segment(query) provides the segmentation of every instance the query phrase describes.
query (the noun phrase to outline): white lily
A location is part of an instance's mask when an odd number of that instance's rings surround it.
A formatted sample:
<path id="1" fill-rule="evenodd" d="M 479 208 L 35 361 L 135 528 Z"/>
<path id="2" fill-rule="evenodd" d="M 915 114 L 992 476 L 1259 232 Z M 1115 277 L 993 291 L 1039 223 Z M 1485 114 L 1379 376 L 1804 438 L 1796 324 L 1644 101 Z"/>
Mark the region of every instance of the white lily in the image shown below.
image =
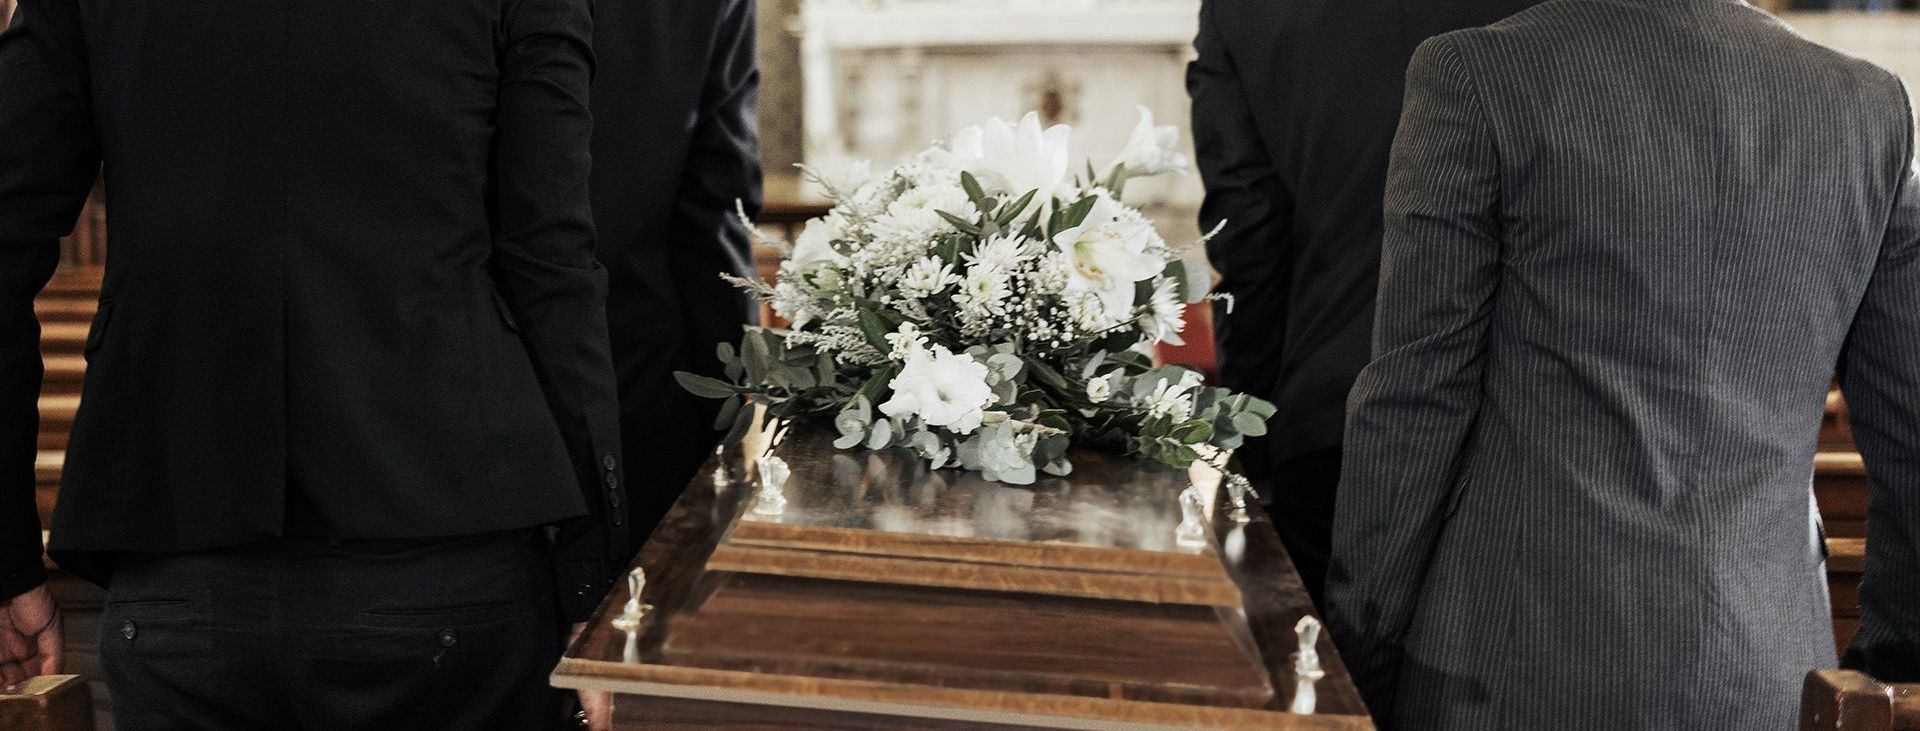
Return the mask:
<path id="1" fill-rule="evenodd" d="M 1121 153 L 1107 168 L 1107 175 L 1111 175 L 1117 170 L 1123 168 L 1128 177 L 1154 176 L 1170 172 L 1185 172 L 1188 168 L 1188 159 L 1178 152 L 1179 132 L 1176 126 L 1155 126 L 1152 112 L 1142 105 L 1139 109 L 1140 118 L 1130 135 L 1128 143 Z"/>
<path id="2" fill-rule="evenodd" d="M 1125 322 L 1132 315 L 1135 296 L 1135 283 L 1156 276 L 1166 268 L 1165 260 L 1148 248 L 1158 238 L 1150 223 L 1119 216 L 1118 204 L 1103 195 L 1083 224 L 1055 234 L 1053 242 L 1063 253 L 1071 268 L 1071 281 L 1095 293 L 1100 301 L 1104 320 L 1108 322 Z"/>
<path id="3" fill-rule="evenodd" d="M 949 148 L 956 165 L 972 174 L 989 190 L 1015 196 L 1036 190 L 1037 210 L 1045 210 L 1053 198 L 1061 194 L 1068 181 L 1071 128 L 1065 124 L 1042 128 L 1038 115 L 1030 112 L 1016 126 L 996 117 L 983 126 L 966 128 L 954 137 Z"/>

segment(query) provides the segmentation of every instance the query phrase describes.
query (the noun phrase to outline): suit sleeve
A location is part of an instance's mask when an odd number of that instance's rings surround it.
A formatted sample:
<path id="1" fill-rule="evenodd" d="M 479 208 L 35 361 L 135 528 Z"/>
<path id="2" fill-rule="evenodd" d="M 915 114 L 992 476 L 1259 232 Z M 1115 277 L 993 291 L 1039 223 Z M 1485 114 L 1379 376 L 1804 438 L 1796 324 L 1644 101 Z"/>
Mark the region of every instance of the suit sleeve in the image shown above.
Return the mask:
<path id="1" fill-rule="evenodd" d="M 1412 58 L 1404 113 L 1391 156 L 1385 202 L 1385 231 L 1374 346 L 1375 360 L 1362 372 L 1350 397 L 1343 476 L 1337 502 L 1329 583 L 1330 618 L 1339 646 L 1371 709 L 1383 719 L 1388 718 L 1404 652 L 1404 640 L 1445 518 L 1443 511 L 1462 479 L 1462 458 L 1483 399 L 1483 357 L 1490 313 L 1499 282 L 1501 245 L 1498 236 L 1498 164 L 1493 135 L 1466 62 L 1445 36 L 1424 43 Z"/>
<path id="2" fill-rule="evenodd" d="M 624 485 L 620 461 L 615 378 L 605 315 L 606 275 L 596 260 L 588 191 L 591 121 L 587 98 L 592 74 L 590 0 L 509 0 L 502 26 L 501 73 L 494 158 L 496 227 L 493 262 L 495 278 L 517 321 L 577 474 L 577 482 L 591 515 L 556 527 L 555 564 L 568 620 L 584 621 L 611 583 L 611 561 L 625 552 Z"/>
<path id="3" fill-rule="evenodd" d="M 1225 224 L 1206 246 L 1209 262 L 1221 278 L 1214 290 L 1234 296 L 1241 318 L 1260 318 L 1262 326 L 1236 329 L 1233 315 L 1218 311 L 1217 329 L 1223 356 L 1221 366 L 1228 382 L 1242 389 L 1271 377 L 1248 370 L 1272 361 L 1265 355 L 1279 339 L 1272 337 L 1271 323 L 1281 317 L 1287 300 L 1287 276 L 1281 271 L 1283 252 L 1291 224 L 1291 195 L 1276 171 L 1255 120 L 1247 90 L 1218 26 L 1218 0 L 1204 0 L 1200 10 L 1195 60 L 1187 67 L 1186 82 L 1192 105 L 1192 131 L 1205 194 L 1199 217 L 1202 232 Z"/>
<path id="4" fill-rule="evenodd" d="M 58 259 L 58 238 L 71 230 L 99 169 L 99 152 L 93 130 L 87 62 L 80 16 L 75 0 L 29 0 L 17 9 L 11 28 L 0 35 L 0 599 L 11 598 L 45 582 L 34 479 L 39 394 L 43 372 L 33 300 L 51 276 Z"/>
<path id="5" fill-rule="evenodd" d="M 689 335 L 686 349 L 692 356 L 691 369 L 716 376 L 720 364 L 713 354 L 717 342 L 738 342 L 742 326 L 753 321 L 757 312 L 750 295 L 719 278 L 720 273 L 754 277 L 750 235 L 736 213 L 736 202 L 751 216 L 757 214 L 763 204 L 762 175 L 758 153 L 757 101 L 760 82 L 755 43 L 755 3 L 751 0 L 733 0 L 719 20 L 713 55 L 702 92 L 696 130 L 692 136 L 676 205 L 671 239 L 680 245 L 673 253 Z M 718 402 L 704 401 L 709 419 Z"/>
<path id="6" fill-rule="evenodd" d="M 1909 164 L 1899 185 L 1879 260 L 1854 321 L 1840 366 L 1840 380 L 1849 407 L 1855 439 L 1867 467 L 1870 495 L 1866 565 L 1860 592 L 1862 624 L 1851 641 L 1842 665 L 1867 672 L 1883 682 L 1920 682 L 1920 174 Z M 1911 141 L 1903 161 L 1912 159 Z"/>
<path id="7" fill-rule="evenodd" d="M 674 201 L 674 240 L 683 244 L 674 253 L 674 266 L 687 274 L 682 282 L 693 337 L 700 342 L 689 346 L 706 363 L 712 360 L 712 343 L 739 341 L 739 328 L 755 314 L 752 297 L 719 277 L 720 272 L 753 277 L 753 243 L 735 210 L 735 201 L 747 209 L 748 216 L 760 214 L 760 122 L 757 117 L 761 67 L 755 57 L 755 1 L 735 0 L 722 17 L 705 87 L 701 92 L 701 112 L 689 149 L 678 200 Z"/>

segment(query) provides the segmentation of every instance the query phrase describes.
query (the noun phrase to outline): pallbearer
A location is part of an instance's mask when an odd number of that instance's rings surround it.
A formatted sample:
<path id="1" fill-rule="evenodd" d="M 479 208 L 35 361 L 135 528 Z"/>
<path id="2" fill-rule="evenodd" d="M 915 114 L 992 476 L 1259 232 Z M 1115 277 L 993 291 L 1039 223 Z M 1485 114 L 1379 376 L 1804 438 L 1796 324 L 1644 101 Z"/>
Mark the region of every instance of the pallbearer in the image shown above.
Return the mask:
<path id="1" fill-rule="evenodd" d="M 71 572 L 109 585 L 100 649 L 120 728 L 534 728 L 557 720 L 560 700 L 546 685 L 568 619 L 586 618 L 627 544 L 614 374 L 605 325 L 605 275 L 595 260 L 587 191 L 592 20 L 589 0 L 437 0 L 428 3 L 26 0 L 0 43 L 0 435 L 0 591 L 12 622 L 0 631 L 38 635 L 43 656 L 54 648 L 32 493 L 36 390 L 41 371 L 32 301 L 104 160 L 111 249 L 50 549 Z"/>
<path id="2" fill-rule="evenodd" d="M 676 0 L 669 2 L 600 2 L 595 9 L 594 153 L 593 196 L 599 258 L 610 271 L 609 322 L 620 384 L 622 424 L 627 457 L 647 470 L 635 476 L 629 513 L 637 547 L 672 504 L 723 433 L 712 428 L 718 405 L 689 394 L 672 380 L 676 369 L 720 376 L 716 345 L 739 342 L 742 327 L 758 319 L 752 297 L 720 276 L 753 277 L 754 269 L 748 233 L 737 212 L 757 213 L 762 199 L 756 107 L 760 79 L 755 54 L 754 0 Z"/>
<path id="3" fill-rule="evenodd" d="M 1418 42 L 1436 33 L 1490 23 L 1538 0 L 1206 0 L 1202 3 L 1196 60 L 1188 71 L 1198 163 L 1208 193 L 1200 216 L 1203 231 L 1225 224 L 1207 250 L 1232 305 L 1215 307 L 1220 373 L 1225 385 L 1276 403 L 1279 415 L 1267 437 L 1254 439 L 1237 453 L 1248 473 L 1271 498 L 1270 515 L 1311 594 L 1320 602 L 1341 453 L 1347 391 L 1367 359 L 1381 236 L 1381 193 L 1408 60 Z"/>
<path id="4" fill-rule="evenodd" d="M 1354 389 L 1329 595 L 1335 638 L 1375 712 L 1400 728 L 1792 728 L 1805 675 L 1835 662 L 1821 540 L 1809 478 L 1830 382 L 1837 365 L 1872 488 L 1861 626 L 1847 660 L 1885 680 L 1913 680 L 1920 671 L 1920 213 L 1910 99 L 1893 73 L 1811 43 L 1765 13 L 1736 0 L 1554 0 L 1485 28 L 1436 36 L 1416 52 L 1390 166 L 1375 356 Z"/>
<path id="5" fill-rule="evenodd" d="M 671 1 L 600 2 L 595 8 L 594 163 L 592 187 L 599 256 L 610 276 L 607 310 L 618 377 L 625 455 L 647 469 L 635 477 L 624 510 L 637 548 L 678 497 L 721 433 L 711 427 L 718 405 L 691 395 L 672 381 L 676 369 L 719 375 L 716 345 L 738 341 L 742 328 L 758 318 L 749 294 L 722 280 L 721 274 L 754 277 L 749 235 L 739 215 L 758 212 L 762 198 L 756 107 L 759 86 L 753 0 L 679 0 Z M 596 728 L 606 721 L 597 704 L 591 715 Z M 598 588 L 584 584 L 570 589 L 583 597 Z"/>

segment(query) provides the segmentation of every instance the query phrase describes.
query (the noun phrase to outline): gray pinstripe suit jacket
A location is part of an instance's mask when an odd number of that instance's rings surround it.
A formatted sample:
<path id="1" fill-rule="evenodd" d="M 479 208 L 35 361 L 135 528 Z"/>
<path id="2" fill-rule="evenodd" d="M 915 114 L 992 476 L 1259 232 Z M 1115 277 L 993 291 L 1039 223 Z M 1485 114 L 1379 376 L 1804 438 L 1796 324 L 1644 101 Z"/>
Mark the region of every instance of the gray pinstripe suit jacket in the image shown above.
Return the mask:
<path id="1" fill-rule="evenodd" d="M 1337 641 L 1377 713 L 1404 728 L 1790 728 L 1804 672 L 1835 663 L 1810 478 L 1825 390 L 1839 366 L 1873 487 L 1863 631 L 1851 655 L 1887 677 L 1914 673 L 1920 619 L 1920 182 L 1912 173 L 1913 120 L 1900 82 L 1886 71 L 1815 45 L 1737 0 L 1554 0 L 1489 27 L 1438 36 L 1416 52 L 1389 176 L 1374 358 L 1351 395 L 1330 594 Z"/>

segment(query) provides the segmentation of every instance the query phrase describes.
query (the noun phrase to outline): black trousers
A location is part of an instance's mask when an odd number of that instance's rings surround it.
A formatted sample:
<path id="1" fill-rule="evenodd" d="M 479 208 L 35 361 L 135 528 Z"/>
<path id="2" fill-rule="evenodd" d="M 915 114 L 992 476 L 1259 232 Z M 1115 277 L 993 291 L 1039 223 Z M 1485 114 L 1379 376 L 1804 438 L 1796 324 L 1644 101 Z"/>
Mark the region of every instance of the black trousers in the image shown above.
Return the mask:
<path id="1" fill-rule="evenodd" d="M 102 622 L 101 655 L 119 729 L 536 729 L 557 727 L 562 719 L 561 696 L 547 685 L 563 641 L 549 561 L 532 531 L 451 539 L 333 543 L 319 538 L 290 538 L 242 548 L 173 555 L 123 555 L 117 560 Z"/>
<path id="2" fill-rule="evenodd" d="M 1331 551 L 1331 532 L 1341 467 L 1342 449 L 1332 448 L 1296 456 L 1273 465 L 1263 490 L 1269 501 L 1266 509 L 1316 608 L 1324 615 L 1324 589 Z"/>

